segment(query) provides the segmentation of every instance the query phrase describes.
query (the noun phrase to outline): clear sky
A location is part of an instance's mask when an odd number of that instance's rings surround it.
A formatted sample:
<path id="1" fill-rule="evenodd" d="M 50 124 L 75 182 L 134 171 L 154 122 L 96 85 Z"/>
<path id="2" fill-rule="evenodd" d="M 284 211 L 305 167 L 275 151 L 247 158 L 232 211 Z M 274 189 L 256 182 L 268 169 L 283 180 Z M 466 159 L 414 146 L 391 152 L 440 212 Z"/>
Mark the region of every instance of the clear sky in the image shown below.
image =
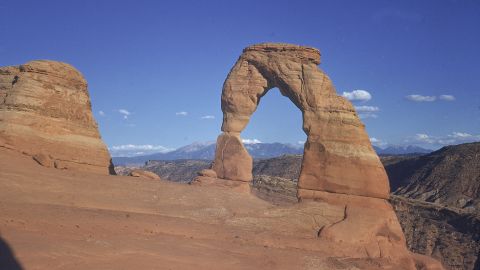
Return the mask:
<path id="1" fill-rule="evenodd" d="M 81 71 L 88 81 L 94 112 L 103 138 L 109 147 L 131 145 L 158 150 L 175 148 L 197 141 L 212 141 L 219 134 L 221 123 L 220 95 L 223 81 L 245 46 L 262 42 L 284 42 L 312 46 L 320 49 L 322 56 L 321 68 L 331 77 L 339 94 L 353 99 L 374 143 L 383 146 L 390 144 L 417 144 L 425 147 L 436 148 L 442 145 L 480 139 L 480 2 L 467 0 L 397 1 L 225 1 L 92 1 L 47 1 L 17 1 L 1 0 L 0 5 L 0 66 L 17 65 L 35 59 L 48 59 L 68 62 Z M 249 126 L 242 134 L 243 138 L 265 142 L 282 142 L 295 143 L 306 139 L 301 128 L 301 112 L 274 88 L 262 101 Z"/>

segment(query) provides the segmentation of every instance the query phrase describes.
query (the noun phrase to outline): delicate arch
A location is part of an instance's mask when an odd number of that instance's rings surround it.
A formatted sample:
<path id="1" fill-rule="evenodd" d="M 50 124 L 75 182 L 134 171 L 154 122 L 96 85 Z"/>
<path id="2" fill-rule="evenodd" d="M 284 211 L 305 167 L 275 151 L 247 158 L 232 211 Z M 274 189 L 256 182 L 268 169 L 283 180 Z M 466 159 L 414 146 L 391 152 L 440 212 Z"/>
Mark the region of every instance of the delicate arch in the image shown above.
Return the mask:
<path id="1" fill-rule="evenodd" d="M 221 98 L 223 115 L 222 133 L 218 138 L 215 158 L 212 169 L 220 179 L 246 182 L 252 181 L 252 159 L 244 147 L 240 139 L 240 134 L 249 122 L 250 117 L 256 109 L 262 96 L 270 89 L 276 87 L 302 111 L 303 119 L 303 129 L 307 136 L 298 187 L 298 197 L 303 198 L 315 198 L 319 192 L 339 193 L 382 198 L 387 198 L 389 193 L 388 179 L 381 163 L 370 143 L 369 138 L 351 103 L 342 97 L 338 96 L 332 83 L 328 76 L 317 67 L 320 62 L 320 52 L 313 48 L 287 44 L 266 43 L 247 47 L 230 72 L 224 84 Z"/>

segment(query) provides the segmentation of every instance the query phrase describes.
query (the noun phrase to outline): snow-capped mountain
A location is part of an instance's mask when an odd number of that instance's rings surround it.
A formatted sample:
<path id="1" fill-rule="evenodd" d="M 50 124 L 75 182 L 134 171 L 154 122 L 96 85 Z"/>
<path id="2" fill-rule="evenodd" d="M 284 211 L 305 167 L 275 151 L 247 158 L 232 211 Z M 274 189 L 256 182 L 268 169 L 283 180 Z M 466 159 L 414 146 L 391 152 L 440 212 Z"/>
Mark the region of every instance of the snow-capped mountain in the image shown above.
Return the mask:
<path id="1" fill-rule="evenodd" d="M 143 164 L 149 160 L 167 160 L 190 159 L 194 159 L 213 160 L 215 153 L 215 142 L 196 142 L 166 153 L 160 153 L 131 157 L 113 157 L 113 163 L 116 165 L 126 165 Z M 286 154 L 303 154 L 303 145 L 298 145 L 279 143 L 244 142 L 245 147 L 253 158 L 269 158 L 279 156 Z"/>
<path id="2" fill-rule="evenodd" d="M 179 148 L 173 151 L 146 155 L 142 155 L 131 157 L 113 157 L 113 163 L 116 165 L 143 165 L 146 161 L 153 160 L 177 160 L 184 159 L 207 160 L 213 160 L 216 146 L 215 141 L 210 141 L 208 142 L 196 142 Z M 258 159 L 275 157 L 287 154 L 303 154 L 303 144 L 271 143 L 264 143 L 257 141 L 248 141 L 244 141 L 244 146 L 253 158 Z M 390 146 L 384 149 L 373 146 L 378 155 L 396 155 L 419 154 L 429 153 L 433 151 L 416 146 Z"/>

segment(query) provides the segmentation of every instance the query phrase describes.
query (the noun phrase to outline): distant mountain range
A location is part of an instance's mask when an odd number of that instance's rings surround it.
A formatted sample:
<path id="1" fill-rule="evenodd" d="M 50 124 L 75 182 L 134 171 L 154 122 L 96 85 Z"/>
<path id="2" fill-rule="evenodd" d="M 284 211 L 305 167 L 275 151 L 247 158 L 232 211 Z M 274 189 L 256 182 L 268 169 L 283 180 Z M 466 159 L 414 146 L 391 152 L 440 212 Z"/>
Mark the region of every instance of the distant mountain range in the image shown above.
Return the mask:
<path id="1" fill-rule="evenodd" d="M 213 160 L 215 153 L 215 142 L 207 142 L 205 143 L 195 143 L 182 147 L 170 152 L 131 157 L 113 157 L 113 162 L 116 166 L 121 165 L 141 165 L 150 160 L 177 160 L 182 159 L 209 160 Z M 252 157 L 256 159 L 269 158 L 289 154 L 303 154 L 303 145 L 297 145 L 278 143 L 255 143 L 253 144 L 245 144 L 245 147 Z"/>
<path id="2" fill-rule="evenodd" d="M 215 152 L 215 141 L 210 142 L 196 142 L 169 152 L 130 157 L 113 157 L 113 162 L 116 166 L 123 165 L 141 165 L 150 160 L 177 160 L 182 159 L 209 160 L 213 160 Z M 303 145 L 297 145 L 281 143 L 246 143 L 245 147 L 252 157 L 256 159 L 260 159 L 276 157 L 287 154 L 299 155 L 303 154 Z M 430 153 L 430 150 L 415 146 L 391 146 L 384 149 L 373 146 L 378 155 L 394 155 L 421 154 Z"/>
<path id="3" fill-rule="evenodd" d="M 389 146 L 385 148 L 381 148 L 374 146 L 373 147 L 379 156 L 380 155 L 399 155 L 418 154 L 426 154 L 431 152 L 434 150 L 426 149 L 421 147 L 409 145 L 404 146 L 400 145 L 394 146 L 396 145 L 392 146 Z"/>

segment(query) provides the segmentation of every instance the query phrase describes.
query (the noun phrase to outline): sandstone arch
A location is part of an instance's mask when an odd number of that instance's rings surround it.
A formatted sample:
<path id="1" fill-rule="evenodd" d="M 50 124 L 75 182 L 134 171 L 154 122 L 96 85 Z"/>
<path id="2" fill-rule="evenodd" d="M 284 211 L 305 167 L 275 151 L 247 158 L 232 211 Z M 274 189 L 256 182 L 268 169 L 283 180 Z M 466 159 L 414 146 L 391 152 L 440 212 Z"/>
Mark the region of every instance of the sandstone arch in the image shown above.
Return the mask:
<path id="1" fill-rule="evenodd" d="M 328 76 L 318 68 L 320 61 L 320 52 L 314 48 L 287 44 L 271 43 L 252 45 L 246 48 L 235 64 L 224 83 L 221 100 L 223 115 L 222 134 L 218 137 L 215 160 L 212 167 L 219 179 L 247 182 L 252 181 L 252 159 L 244 148 L 239 135 L 248 123 L 260 100 L 270 89 L 277 87 L 283 95 L 287 97 L 303 112 L 303 129 L 308 137 L 305 145 L 304 156 L 298 187 L 298 198 L 314 198 L 319 196 L 319 192 L 339 193 L 379 198 L 388 198 L 389 190 L 388 178 L 380 161 L 372 147 L 363 124 L 358 117 L 351 103 L 343 97 L 337 95 L 334 87 Z"/>

